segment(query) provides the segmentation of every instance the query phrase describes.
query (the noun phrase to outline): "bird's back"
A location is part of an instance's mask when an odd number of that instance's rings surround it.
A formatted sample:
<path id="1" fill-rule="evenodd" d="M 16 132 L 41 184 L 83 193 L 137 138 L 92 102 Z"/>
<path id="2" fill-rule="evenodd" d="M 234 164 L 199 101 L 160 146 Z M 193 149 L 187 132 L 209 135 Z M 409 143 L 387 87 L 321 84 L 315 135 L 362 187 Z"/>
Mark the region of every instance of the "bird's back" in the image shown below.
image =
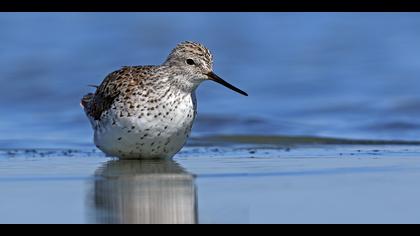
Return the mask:
<path id="1" fill-rule="evenodd" d="M 107 111 L 118 97 L 121 96 L 127 99 L 133 94 L 135 90 L 141 88 L 140 84 L 152 75 L 156 68 L 156 66 L 125 66 L 120 69 L 113 72 L 106 76 L 101 85 L 97 87 L 95 93 L 88 93 L 82 98 L 80 103 L 88 117 L 94 120 L 100 120 L 103 113 Z"/>

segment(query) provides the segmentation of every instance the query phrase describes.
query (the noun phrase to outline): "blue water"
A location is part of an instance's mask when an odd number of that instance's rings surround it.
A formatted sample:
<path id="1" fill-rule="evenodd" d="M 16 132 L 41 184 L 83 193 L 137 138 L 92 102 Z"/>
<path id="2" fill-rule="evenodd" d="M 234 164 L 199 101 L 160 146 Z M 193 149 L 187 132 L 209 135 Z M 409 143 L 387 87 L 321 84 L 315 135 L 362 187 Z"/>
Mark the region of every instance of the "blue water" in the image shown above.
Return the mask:
<path id="1" fill-rule="evenodd" d="M 226 147 L 216 151 L 187 147 L 172 161 L 142 161 L 112 160 L 99 154 L 66 150 L 8 151 L 0 150 L 0 223 L 420 223 L 419 187 L 420 168 L 419 147 L 399 145 L 388 146 L 378 145 L 357 146 L 347 145 L 322 146 L 294 147 L 289 151 L 266 148 L 256 150 L 252 154 L 248 148 Z"/>
<path id="2" fill-rule="evenodd" d="M 420 52 L 420 13 L 0 13 L 0 24 L 0 223 L 148 223 L 152 222 L 193 223 L 418 223 L 420 218 L 419 190 L 420 156 Z M 198 41 L 207 46 L 214 54 L 216 74 L 250 94 L 247 98 L 212 82 L 204 82 L 198 89 L 198 117 L 188 144 L 171 161 L 151 162 L 114 160 L 96 149 L 92 141 L 92 130 L 79 104 L 80 97 L 94 90 L 88 84 L 99 84 L 107 74 L 125 65 L 160 64 L 175 45 L 184 40 Z"/>
<path id="3" fill-rule="evenodd" d="M 214 70 L 223 78 L 249 93 L 250 97 L 243 97 L 215 83 L 205 82 L 198 88 L 199 116 L 193 130 L 193 137 L 220 134 L 236 134 L 303 135 L 361 139 L 420 140 L 420 122 L 417 118 L 420 113 L 420 29 L 420 14 L 416 13 L 1 13 L 0 18 L 1 35 L 0 40 L 0 92 L 1 96 L 0 143 L 2 147 L 58 147 L 91 146 L 92 131 L 79 105 L 80 96 L 92 91 L 87 84 L 99 84 L 108 73 L 124 65 L 160 64 L 176 44 L 184 40 L 198 41 L 208 46 L 215 56 Z"/>

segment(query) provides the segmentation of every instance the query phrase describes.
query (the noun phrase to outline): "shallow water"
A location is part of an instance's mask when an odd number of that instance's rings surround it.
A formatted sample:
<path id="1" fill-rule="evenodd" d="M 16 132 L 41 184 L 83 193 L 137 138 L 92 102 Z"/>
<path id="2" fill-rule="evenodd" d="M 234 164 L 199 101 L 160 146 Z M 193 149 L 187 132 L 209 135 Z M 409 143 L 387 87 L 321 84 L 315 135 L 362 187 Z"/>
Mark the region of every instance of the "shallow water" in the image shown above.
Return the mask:
<path id="1" fill-rule="evenodd" d="M 420 123 L 416 118 L 420 115 L 420 61 L 417 53 L 420 49 L 420 13 L 1 13 L 0 18 L 2 33 L 0 39 L 0 95 L 0 223 L 154 223 L 161 222 L 184 223 L 272 223 L 419 222 L 418 190 Z M 199 109 L 198 118 L 187 146 L 171 162 L 138 162 L 116 161 L 104 156 L 92 143 L 92 131 L 79 105 L 80 96 L 93 90 L 87 84 L 99 84 L 108 73 L 125 65 L 160 64 L 174 45 L 183 40 L 199 41 L 208 46 L 214 55 L 216 74 L 249 93 L 250 97 L 243 97 L 215 83 L 204 82 L 197 91 Z"/>
<path id="2" fill-rule="evenodd" d="M 302 143 L 282 147 L 271 144 L 257 147 L 251 144 L 232 144 L 219 147 L 200 145 L 185 148 L 173 161 L 128 161 L 106 158 L 100 153 L 90 150 L 81 151 L 54 149 L 25 150 L 7 149 L 0 151 L 0 222 L 5 223 L 419 223 L 420 214 L 419 196 L 420 150 L 417 145 L 384 145 L 324 144 Z"/>

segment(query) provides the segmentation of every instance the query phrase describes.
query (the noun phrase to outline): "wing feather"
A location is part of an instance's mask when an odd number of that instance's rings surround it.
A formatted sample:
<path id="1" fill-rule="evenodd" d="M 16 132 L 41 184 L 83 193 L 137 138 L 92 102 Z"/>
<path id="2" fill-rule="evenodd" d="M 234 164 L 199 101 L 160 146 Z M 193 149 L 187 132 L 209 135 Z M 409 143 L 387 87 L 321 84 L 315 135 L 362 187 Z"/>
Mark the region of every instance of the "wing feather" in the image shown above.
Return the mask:
<path id="1" fill-rule="evenodd" d="M 117 97 L 121 96 L 125 97 L 130 90 L 129 87 L 135 86 L 139 84 L 141 80 L 145 79 L 150 73 L 146 73 L 154 66 L 141 66 L 129 67 L 127 66 L 120 69 L 109 74 L 98 88 L 94 94 L 92 93 L 86 94 L 81 100 L 81 105 L 84 109 L 87 115 L 91 117 L 95 120 L 99 120 L 104 111 L 108 110 L 112 105 Z"/>

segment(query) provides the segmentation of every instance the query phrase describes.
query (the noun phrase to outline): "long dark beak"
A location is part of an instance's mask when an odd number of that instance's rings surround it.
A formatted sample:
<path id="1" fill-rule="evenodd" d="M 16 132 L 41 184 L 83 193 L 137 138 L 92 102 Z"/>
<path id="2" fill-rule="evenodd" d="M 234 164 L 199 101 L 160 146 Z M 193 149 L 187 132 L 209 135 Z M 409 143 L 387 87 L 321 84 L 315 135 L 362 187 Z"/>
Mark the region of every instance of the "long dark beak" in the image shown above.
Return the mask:
<path id="1" fill-rule="evenodd" d="M 245 96 L 247 96 L 249 95 L 245 92 L 239 89 L 222 79 L 214 73 L 213 72 L 209 72 L 207 75 L 209 76 L 210 80 L 211 80 L 223 85 L 228 88 L 241 94 Z"/>

